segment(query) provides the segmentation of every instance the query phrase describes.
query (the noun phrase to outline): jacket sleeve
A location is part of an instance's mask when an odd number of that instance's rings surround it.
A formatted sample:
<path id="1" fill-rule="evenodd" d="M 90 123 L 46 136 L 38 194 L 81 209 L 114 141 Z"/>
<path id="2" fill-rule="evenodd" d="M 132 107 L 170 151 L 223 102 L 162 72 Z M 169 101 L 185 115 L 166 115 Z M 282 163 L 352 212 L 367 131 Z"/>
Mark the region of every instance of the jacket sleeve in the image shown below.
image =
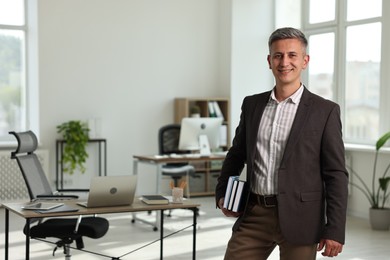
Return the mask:
<path id="1" fill-rule="evenodd" d="M 220 175 L 218 178 L 218 182 L 216 186 L 215 195 L 217 207 L 218 207 L 218 202 L 221 198 L 225 196 L 228 180 L 230 176 L 236 176 L 240 174 L 244 167 L 246 160 L 246 139 L 245 106 L 246 100 L 245 98 L 241 107 L 241 112 L 240 121 L 238 126 L 235 132 L 235 136 L 232 143 L 232 146 L 229 150 L 223 164 Z"/>
<path id="2" fill-rule="evenodd" d="M 345 167 L 345 157 L 344 144 L 342 140 L 342 136 L 340 116 L 340 110 L 339 106 L 335 106 L 332 112 L 330 113 L 328 123 L 324 131 L 321 153 L 322 174 L 325 186 L 326 208 L 326 225 L 322 238 L 331 239 L 344 244 L 345 238 L 346 212 L 348 196 L 348 173 Z"/>

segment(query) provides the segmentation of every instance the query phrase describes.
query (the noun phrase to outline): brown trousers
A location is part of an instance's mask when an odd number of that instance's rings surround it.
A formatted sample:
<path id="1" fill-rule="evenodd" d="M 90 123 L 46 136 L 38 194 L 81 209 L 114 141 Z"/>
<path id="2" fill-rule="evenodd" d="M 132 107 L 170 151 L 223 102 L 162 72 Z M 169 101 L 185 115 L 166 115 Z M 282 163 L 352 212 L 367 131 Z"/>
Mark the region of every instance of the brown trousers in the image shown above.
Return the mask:
<path id="1" fill-rule="evenodd" d="M 237 231 L 233 232 L 232 236 L 229 240 L 224 260 L 235 260 L 239 259 L 252 260 L 266 260 L 277 245 L 279 246 L 280 260 L 315 260 L 317 244 L 309 245 L 294 245 L 286 241 L 281 233 L 279 225 L 277 207 L 267 208 L 251 201 L 249 206 L 251 208 L 241 223 Z"/>

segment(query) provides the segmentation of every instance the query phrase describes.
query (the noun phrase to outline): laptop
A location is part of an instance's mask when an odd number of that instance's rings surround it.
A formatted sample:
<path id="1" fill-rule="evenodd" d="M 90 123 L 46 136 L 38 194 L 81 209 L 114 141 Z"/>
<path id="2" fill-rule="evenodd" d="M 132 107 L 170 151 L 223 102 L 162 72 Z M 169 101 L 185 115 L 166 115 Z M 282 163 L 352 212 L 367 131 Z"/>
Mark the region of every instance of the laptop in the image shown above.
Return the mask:
<path id="1" fill-rule="evenodd" d="M 124 176 L 105 176 L 93 177 L 91 181 L 89 193 L 87 201 L 77 203 L 78 205 L 89 208 L 98 207 L 124 206 L 128 206 L 133 203 L 136 189 L 137 179 L 137 175 L 128 175 Z"/>

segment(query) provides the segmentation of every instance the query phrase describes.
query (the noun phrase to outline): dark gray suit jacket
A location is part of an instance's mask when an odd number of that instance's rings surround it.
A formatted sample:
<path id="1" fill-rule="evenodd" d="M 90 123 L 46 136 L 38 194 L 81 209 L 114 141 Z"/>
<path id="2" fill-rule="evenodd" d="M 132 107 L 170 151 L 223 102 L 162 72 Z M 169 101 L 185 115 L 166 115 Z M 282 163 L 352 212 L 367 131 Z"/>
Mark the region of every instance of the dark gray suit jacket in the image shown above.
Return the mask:
<path id="1" fill-rule="evenodd" d="M 305 88 L 302 96 L 278 172 L 278 207 L 281 230 L 285 238 L 291 243 L 304 245 L 318 243 L 321 238 L 331 239 L 344 244 L 347 200 L 348 192 L 348 173 L 345 167 L 344 145 L 342 140 L 342 136 L 339 106 L 335 103 L 324 99 L 312 93 Z M 247 179 L 249 187 L 252 178 L 258 128 L 263 111 L 270 97 L 271 91 L 247 97 L 243 101 L 239 126 L 236 130 L 232 145 L 225 159 L 216 188 L 216 202 L 224 196 L 229 176 L 240 175 L 245 163 L 247 164 Z M 233 227 L 233 231 L 237 229 L 246 212 L 246 206 L 244 212 Z"/>

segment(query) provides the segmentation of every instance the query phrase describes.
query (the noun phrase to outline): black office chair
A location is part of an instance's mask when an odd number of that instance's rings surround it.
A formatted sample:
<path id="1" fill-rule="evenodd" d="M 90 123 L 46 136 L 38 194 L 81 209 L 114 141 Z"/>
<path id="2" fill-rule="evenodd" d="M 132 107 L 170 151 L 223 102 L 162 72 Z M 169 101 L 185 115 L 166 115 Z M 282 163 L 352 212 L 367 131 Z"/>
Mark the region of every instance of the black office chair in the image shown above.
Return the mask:
<path id="1" fill-rule="evenodd" d="M 65 259 L 70 259 L 70 246 L 75 240 L 77 249 L 84 249 L 83 236 L 95 239 L 103 237 L 108 230 L 109 224 L 106 219 L 98 217 L 83 217 L 79 216 L 79 218 L 51 218 L 44 221 L 36 220 L 31 222 L 39 222 L 30 228 L 30 238 L 45 239 L 49 237 L 53 237 L 59 239 L 53 252 L 59 247 L 63 247 Z M 78 196 L 57 195 L 53 193 L 48 180 L 39 161 L 37 156 L 34 152 L 37 148 L 38 143 L 36 135 L 31 131 L 18 133 L 14 132 L 8 132 L 15 136 L 18 142 L 18 146 L 16 150 L 11 153 L 11 158 L 16 159 L 20 168 L 28 190 L 29 196 L 31 200 L 44 199 L 47 197 L 55 197 L 59 199 L 64 198 L 74 198 Z M 24 231 L 26 235 L 26 227 Z"/>
<path id="2" fill-rule="evenodd" d="M 181 154 L 188 153 L 188 151 L 182 151 L 178 149 L 179 144 L 180 132 L 180 124 L 169 124 L 160 128 L 158 133 L 159 151 L 159 155 L 176 154 Z M 195 176 L 195 168 L 187 163 L 166 163 L 162 168 L 162 175 L 170 176 L 173 179 L 175 187 L 178 187 L 180 179 L 184 176 L 186 176 L 188 182 L 189 176 Z M 187 193 L 187 197 L 189 197 L 189 186 L 188 184 L 186 189 Z"/>

